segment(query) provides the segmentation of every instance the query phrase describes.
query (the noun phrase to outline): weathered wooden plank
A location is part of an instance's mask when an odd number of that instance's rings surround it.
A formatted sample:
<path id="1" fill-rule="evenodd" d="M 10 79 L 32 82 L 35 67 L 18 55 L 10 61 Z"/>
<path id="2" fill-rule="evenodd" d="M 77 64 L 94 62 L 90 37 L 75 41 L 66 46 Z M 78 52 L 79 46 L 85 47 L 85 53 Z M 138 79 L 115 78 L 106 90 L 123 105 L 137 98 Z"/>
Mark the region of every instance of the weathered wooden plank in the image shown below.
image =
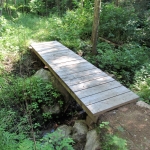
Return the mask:
<path id="1" fill-rule="evenodd" d="M 85 97 L 99 93 L 106 91 L 107 93 L 107 91 L 117 87 L 120 87 L 122 85 L 120 83 L 114 80 L 114 81 L 103 84 L 102 84 L 92 87 L 79 91 L 75 92 L 75 93 L 80 99 L 84 97 Z"/>
<path id="2" fill-rule="evenodd" d="M 48 47 L 41 49 L 42 48 L 37 49 L 37 52 L 41 55 L 45 55 L 49 53 L 53 53 L 64 52 L 62 51 L 67 52 L 68 52 L 68 49 L 66 48 L 60 48 L 62 49 L 58 48 L 60 49 L 53 47 L 55 48 L 46 48 Z"/>
<path id="3" fill-rule="evenodd" d="M 113 109 L 126 104 L 129 103 L 136 101 L 138 100 L 136 99 L 140 98 L 135 94 L 133 92 L 129 91 L 129 92 L 121 94 L 122 95 L 118 95 L 114 97 L 112 97 L 103 101 L 101 101 L 97 103 L 92 104 L 87 106 L 90 111 L 95 115 L 97 115 L 101 114 L 105 112 Z"/>
<path id="4" fill-rule="evenodd" d="M 76 60 L 83 59 L 86 63 L 87 61 L 78 55 L 70 51 L 67 52 L 66 50 L 66 53 L 63 53 L 62 56 L 60 52 L 59 55 L 57 53 L 53 52 L 50 57 L 50 54 L 46 54 L 42 55 L 40 54 L 44 59 L 45 61 L 51 65 L 51 62 L 56 63 L 60 63 L 69 61 L 74 60 Z"/>
<path id="5" fill-rule="evenodd" d="M 52 63 L 51 66 L 52 67 L 56 69 L 58 69 L 62 67 L 66 67 L 71 65 L 75 65 L 86 62 L 84 59 L 76 59 L 78 60 L 67 61 L 69 62 L 57 63 L 59 64 L 55 63 Z"/>
<path id="6" fill-rule="evenodd" d="M 108 76 L 107 74 L 103 72 L 98 72 L 100 73 L 97 73 L 93 75 L 93 74 L 85 76 L 84 76 L 77 78 L 69 80 L 64 80 L 66 84 L 70 87 L 72 85 L 78 84 L 88 81 L 92 81 L 90 80 L 96 79 L 101 77 L 102 78 Z"/>
<path id="7" fill-rule="evenodd" d="M 114 97 L 118 95 L 120 95 L 124 93 L 129 92 L 129 90 L 123 86 L 118 86 L 120 87 L 113 88 L 106 91 L 101 92 L 93 95 L 91 95 L 87 97 L 81 98 L 81 100 L 86 106 L 102 101 L 108 99 L 112 97 Z"/>
<path id="8" fill-rule="evenodd" d="M 94 79 L 90 81 L 88 81 L 75 85 L 69 86 L 71 90 L 75 92 L 80 91 L 84 89 L 85 89 L 99 85 L 113 81 L 115 80 L 111 77 L 107 76 L 105 77 L 101 77 Z"/>
<path id="9" fill-rule="evenodd" d="M 72 51 L 70 50 L 66 47 L 62 45 L 60 45 L 54 46 L 56 45 L 50 46 L 43 46 L 42 45 L 40 46 L 41 45 L 37 46 L 30 45 L 35 49 L 36 49 L 37 52 L 41 54 L 48 53 L 49 51 L 49 53 L 57 51 L 61 51 L 65 50 L 69 51 L 67 50 Z"/>
<path id="10" fill-rule="evenodd" d="M 81 72 L 71 74 L 63 76 L 60 77 L 64 80 L 70 80 L 80 77 L 92 74 L 95 75 L 93 74 L 103 72 L 101 70 L 97 68 L 92 68 L 94 69 L 85 70 Z"/>
<path id="11" fill-rule="evenodd" d="M 79 64 L 67 66 L 65 67 L 57 68 L 53 68 L 53 69 L 59 76 L 63 76 L 68 75 L 73 73 L 82 72 L 86 70 L 93 69 L 96 67 L 86 62 L 84 62 Z"/>
<path id="12" fill-rule="evenodd" d="M 80 60 L 83 58 L 77 57 L 73 57 L 61 56 L 63 57 L 57 59 L 53 59 L 46 57 L 48 58 L 44 57 L 43 57 L 49 65 L 54 64 L 67 62 L 75 60 Z M 85 60 L 84 62 L 86 62 Z"/>
<path id="13" fill-rule="evenodd" d="M 64 50 L 59 51 L 61 50 L 56 51 L 58 50 L 54 51 L 51 51 L 47 53 L 38 53 L 44 58 L 46 56 L 50 58 L 55 58 L 53 57 L 58 58 L 64 56 L 74 55 L 73 54 L 73 52 L 72 51 Z"/>

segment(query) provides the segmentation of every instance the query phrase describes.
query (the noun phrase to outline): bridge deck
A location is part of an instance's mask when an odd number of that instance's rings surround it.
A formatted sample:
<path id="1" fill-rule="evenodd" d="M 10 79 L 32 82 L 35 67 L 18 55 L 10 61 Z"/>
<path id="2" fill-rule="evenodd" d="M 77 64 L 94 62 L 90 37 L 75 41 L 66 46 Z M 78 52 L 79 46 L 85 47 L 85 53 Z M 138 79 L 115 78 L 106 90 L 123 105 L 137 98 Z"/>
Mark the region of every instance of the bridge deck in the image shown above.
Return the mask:
<path id="1" fill-rule="evenodd" d="M 31 46 L 36 54 L 43 62 L 66 89 L 78 103 L 86 112 L 93 121 L 96 122 L 97 120 L 98 115 L 103 113 L 109 110 L 116 108 L 125 104 L 133 102 L 137 100 L 138 96 L 111 77 L 109 76 L 101 70 L 96 67 L 60 43 L 56 41 L 50 41 L 52 42 L 33 43 Z"/>

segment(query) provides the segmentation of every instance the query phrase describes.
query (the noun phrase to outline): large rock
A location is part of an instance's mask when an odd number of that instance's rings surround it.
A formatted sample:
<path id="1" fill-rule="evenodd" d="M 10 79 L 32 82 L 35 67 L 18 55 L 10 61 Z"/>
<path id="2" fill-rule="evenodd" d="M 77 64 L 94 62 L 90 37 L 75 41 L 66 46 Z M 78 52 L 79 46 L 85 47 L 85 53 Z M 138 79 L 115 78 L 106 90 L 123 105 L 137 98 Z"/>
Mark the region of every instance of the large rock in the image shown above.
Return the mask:
<path id="1" fill-rule="evenodd" d="M 139 101 L 135 104 L 141 107 L 150 109 L 150 105 L 146 103 L 143 101 Z"/>
<path id="2" fill-rule="evenodd" d="M 75 123 L 73 127 L 73 133 L 72 137 L 75 142 L 84 142 L 86 139 L 86 135 L 88 131 L 88 128 L 86 122 L 83 120 L 79 120 L 75 121 Z"/>
<path id="3" fill-rule="evenodd" d="M 42 105 L 42 109 L 44 113 L 58 114 L 60 113 L 60 106 L 57 104 L 53 106 L 50 106 Z"/>
<path id="4" fill-rule="evenodd" d="M 66 135 L 64 136 L 67 137 L 71 137 L 72 132 L 73 128 L 73 127 L 65 125 L 62 125 L 58 127 L 57 130 L 60 130 L 62 134 Z"/>
<path id="5" fill-rule="evenodd" d="M 100 146 L 100 139 L 98 135 L 96 130 L 94 129 L 90 131 L 87 133 L 86 139 L 86 143 L 84 149 L 85 150 L 100 150 L 101 149 Z"/>
<path id="6" fill-rule="evenodd" d="M 43 69 L 41 69 L 39 70 L 33 75 L 40 78 L 46 81 L 51 81 L 52 79 L 51 73 L 47 70 Z"/>

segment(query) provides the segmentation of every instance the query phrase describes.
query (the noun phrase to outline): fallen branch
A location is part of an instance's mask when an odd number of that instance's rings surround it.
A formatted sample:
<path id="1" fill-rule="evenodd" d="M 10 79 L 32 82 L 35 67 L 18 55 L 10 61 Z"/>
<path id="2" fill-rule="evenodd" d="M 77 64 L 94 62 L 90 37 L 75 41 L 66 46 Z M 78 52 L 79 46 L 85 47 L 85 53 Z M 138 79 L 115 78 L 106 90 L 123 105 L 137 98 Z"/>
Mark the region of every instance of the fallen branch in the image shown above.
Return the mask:
<path id="1" fill-rule="evenodd" d="M 108 40 L 101 37 L 99 37 L 99 39 L 108 43 L 116 47 L 116 48 L 121 46 L 121 45 L 114 43 Z"/>

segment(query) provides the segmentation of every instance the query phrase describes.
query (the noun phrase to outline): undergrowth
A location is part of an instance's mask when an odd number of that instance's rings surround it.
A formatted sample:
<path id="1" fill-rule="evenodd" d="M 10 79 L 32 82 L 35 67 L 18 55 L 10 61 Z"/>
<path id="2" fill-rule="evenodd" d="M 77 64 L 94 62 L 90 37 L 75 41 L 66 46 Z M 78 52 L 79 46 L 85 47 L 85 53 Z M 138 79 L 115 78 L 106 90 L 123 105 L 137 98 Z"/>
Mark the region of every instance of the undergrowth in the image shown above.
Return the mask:
<path id="1" fill-rule="evenodd" d="M 35 150 L 35 149 L 38 150 L 63 150 L 61 149 L 73 150 L 72 144 L 75 142 L 70 138 L 66 138 L 62 133 L 61 130 L 58 130 L 52 133 L 47 134 L 47 135 L 40 139 L 38 139 L 35 141 L 32 140 L 28 138 L 22 134 L 19 135 L 5 131 L 1 128 L 0 129 L 0 142 L 1 150 Z"/>
<path id="2" fill-rule="evenodd" d="M 2 150 L 27 150 L 25 149 L 34 150 L 32 149 L 41 150 L 53 150 L 55 149 L 60 150 L 65 149 L 69 150 L 73 150 L 72 144 L 74 143 L 71 138 L 67 138 L 63 135 L 61 131 L 56 131 L 50 134 L 48 134 L 41 138 L 39 134 L 41 129 L 43 129 L 47 122 L 49 123 L 53 117 L 50 112 L 45 112 L 41 106 L 52 107 L 56 104 L 60 106 L 61 109 L 63 109 L 63 105 L 64 103 L 63 98 L 57 90 L 52 86 L 51 82 L 47 82 L 37 77 L 32 77 L 28 78 L 24 79 L 25 78 L 19 78 L 10 77 L 9 79 L 5 80 L 5 84 L 2 84 L 0 88 L 0 125 L 1 123 L 0 130 L 0 145 Z"/>
<path id="3" fill-rule="evenodd" d="M 98 132 L 99 131 L 100 133 L 102 142 L 101 143 L 102 149 L 105 150 L 128 150 L 127 147 L 127 142 L 126 140 L 121 138 L 118 136 L 112 133 L 110 133 L 108 132 L 110 127 L 109 124 L 109 122 L 102 122 L 99 126 Z"/>
<path id="4" fill-rule="evenodd" d="M 52 107 L 57 104 L 58 105 L 62 108 L 64 103 L 63 98 L 56 90 L 52 85 L 51 82 L 47 82 L 42 80 L 42 79 L 35 77 L 25 79 L 21 78 L 11 78 L 11 80 L 8 80 L 6 84 L 5 85 L 1 87 L 0 96 L 1 101 L 0 102 L 1 112 L 5 111 L 11 114 L 8 116 L 12 115 L 13 123 L 11 119 L 10 122 L 7 127 L 7 130 L 13 130 L 14 132 L 18 130 L 22 130 L 28 132 L 31 130 L 31 123 L 34 129 L 38 129 L 45 125 L 45 123 L 51 119 L 52 118 L 51 113 L 52 112 L 45 112 L 44 106 L 45 107 Z M 16 124 L 15 129 L 13 125 L 16 122 L 18 124 L 18 128 Z M 32 118 L 32 122 L 29 121 L 31 121 L 30 117 Z M 0 116 L 3 118 L 3 115 Z M 6 109 L 1 109 L 4 108 Z"/>
<path id="5" fill-rule="evenodd" d="M 147 47 L 141 46 L 139 44 L 135 43 L 131 43 L 123 45 L 123 46 L 116 49 L 115 47 L 103 42 L 102 42 L 98 44 L 98 53 L 96 56 L 92 56 L 88 57 L 88 60 L 103 70 L 110 73 L 110 74 L 114 74 L 116 79 L 120 81 L 122 83 L 127 86 L 131 86 L 129 85 L 133 84 L 134 80 L 133 81 L 136 71 L 138 71 L 142 66 L 142 64 L 146 63 L 149 61 L 149 57 L 147 54 L 149 50 Z"/>

